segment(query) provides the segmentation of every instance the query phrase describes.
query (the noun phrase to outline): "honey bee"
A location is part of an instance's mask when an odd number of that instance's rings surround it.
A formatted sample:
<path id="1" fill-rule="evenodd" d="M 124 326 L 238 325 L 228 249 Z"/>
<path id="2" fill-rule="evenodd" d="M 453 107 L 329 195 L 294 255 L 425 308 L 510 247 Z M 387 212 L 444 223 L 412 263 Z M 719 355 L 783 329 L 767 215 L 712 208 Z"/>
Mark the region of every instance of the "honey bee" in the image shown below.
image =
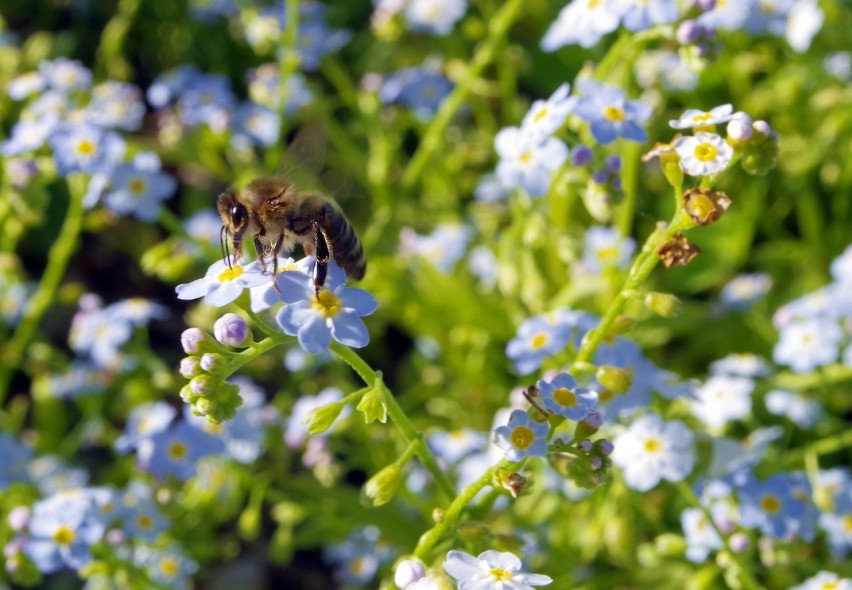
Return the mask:
<path id="1" fill-rule="evenodd" d="M 281 251 L 290 252 L 296 244 L 302 244 L 306 254 L 313 254 L 316 260 L 312 278 L 317 296 L 326 281 L 329 261 L 333 259 L 346 273 L 349 278 L 360 280 L 366 272 L 366 259 L 360 241 L 339 206 L 333 199 L 319 193 L 301 192 L 294 184 L 279 178 L 257 179 L 241 189 L 230 189 L 218 196 L 217 207 L 223 222 L 220 237 L 224 258 L 229 261 L 228 248 L 232 244 L 235 261 L 242 256 L 242 244 L 245 237 L 251 236 L 262 267 L 266 271 L 266 256 L 272 256 L 273 277 L 277 275 L 277 256 Z"/>

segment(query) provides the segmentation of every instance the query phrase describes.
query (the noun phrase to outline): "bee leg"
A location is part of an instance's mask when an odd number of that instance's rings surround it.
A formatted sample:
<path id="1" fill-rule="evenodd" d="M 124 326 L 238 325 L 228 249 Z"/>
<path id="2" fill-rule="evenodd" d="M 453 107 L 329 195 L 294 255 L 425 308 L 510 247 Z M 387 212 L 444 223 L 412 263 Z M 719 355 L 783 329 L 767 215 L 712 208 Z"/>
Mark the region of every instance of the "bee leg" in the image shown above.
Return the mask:
<path id="1" fill-rule="evenodd" d="M 315 290 L 317 297 L 327 278 L 328 263 L 332 256 L 332 249 L 327 237 L 317 222 L 314 223 L 315 239 L 314 247 L 315 251 L 315 263 L 313 275 Z"/>
<path id="2" fill-rule="evenodd" d="M 268 250 L 271 254 L 272 258 L 272 265 L 273 283 L 277 292 L 280 294 L 280 287 L 278 281 L 278 256 L 282 248 L 284 239 L 283 232 Z"/>
<path id="3" fill-rule="evenodd" d="M 267 266 L 265 256 L 269 249 L 265 247 L 260 238 L 262 234 L 260 233 L 255 235 L 253 241 L 254 241 L 254 245 L 258 258 L 262 271 L 266 272 Z"/>

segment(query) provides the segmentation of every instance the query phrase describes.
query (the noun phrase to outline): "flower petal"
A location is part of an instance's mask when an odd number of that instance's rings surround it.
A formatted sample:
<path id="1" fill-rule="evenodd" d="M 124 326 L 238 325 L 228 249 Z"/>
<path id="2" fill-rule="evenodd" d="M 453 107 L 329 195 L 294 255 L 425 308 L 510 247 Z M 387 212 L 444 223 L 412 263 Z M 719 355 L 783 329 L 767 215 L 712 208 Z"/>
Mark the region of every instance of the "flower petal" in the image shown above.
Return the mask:
<path id="1" fill-rule="evenodd" d="M 351 313 L 343 312 L 332 318 L 332 326 L 331 333 L 336 340 L 350 347 L 359 348 L 365 346 L 369 343 L 369 334 L 362 320 L 357 316 Z"/>
<path id="2" fill-rule="evenodd" d="M 331 332 L 323 316 L 319 314 L 316 314 L 311 317 L 302 325 L 297 334 L 300 345 L 308 352 L 314 354 L 318 354 L 327 350 L 331 340 Z"/>
<path id="3" fill-rule="evenodd" d="M 375 298 L 368 292 L 362 289 L 349 287 L 343 287 L 336 294 L 340 300 L 343 307 L 350 309 L 356 312 L 358 316 L 364 316 L 372 314 L 376 309 L 378 304 Z"/>

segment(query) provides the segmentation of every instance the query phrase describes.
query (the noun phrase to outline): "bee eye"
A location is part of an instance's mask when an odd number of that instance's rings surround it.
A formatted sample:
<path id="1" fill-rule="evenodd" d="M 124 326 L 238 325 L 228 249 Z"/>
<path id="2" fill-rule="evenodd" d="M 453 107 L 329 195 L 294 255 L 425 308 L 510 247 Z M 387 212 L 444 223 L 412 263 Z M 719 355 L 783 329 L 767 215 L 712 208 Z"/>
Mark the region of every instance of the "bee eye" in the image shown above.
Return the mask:
<path id="1" fill-rule="evenodd" d="M 241 227 L 245 221 L 246 211 L 244 206 L 239 204 L 234 204 L 230 210 L 231 220 L 235 227 Z"/>

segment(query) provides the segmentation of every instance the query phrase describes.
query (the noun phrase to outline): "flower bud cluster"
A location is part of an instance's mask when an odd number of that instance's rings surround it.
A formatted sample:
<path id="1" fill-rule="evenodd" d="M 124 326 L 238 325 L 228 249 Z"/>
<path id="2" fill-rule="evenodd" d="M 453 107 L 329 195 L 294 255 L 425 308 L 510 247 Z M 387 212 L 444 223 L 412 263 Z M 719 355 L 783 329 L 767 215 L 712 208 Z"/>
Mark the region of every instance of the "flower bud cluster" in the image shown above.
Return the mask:
<path id="1" fill-rule="evenodd" d="M 238 387 L 225 381 L 230 375 L 230 359 L 234 354 L 227 347 L 244 345 L 248 341 L 250 333 L 246 321 L 236 314 L 228 313 L 217 320 L 214 325 L 214 338 L 198 328 L 188 328 L 181 336 L 181 343 L 188 356 L 180 360 L 179 369 L 181 375 L 190 381 L 180 389 L 181 399 L 192 406 L 193 413 L 206 417 L 215 424 L 233 418 L 237 409 L 242 403 Z"/>

